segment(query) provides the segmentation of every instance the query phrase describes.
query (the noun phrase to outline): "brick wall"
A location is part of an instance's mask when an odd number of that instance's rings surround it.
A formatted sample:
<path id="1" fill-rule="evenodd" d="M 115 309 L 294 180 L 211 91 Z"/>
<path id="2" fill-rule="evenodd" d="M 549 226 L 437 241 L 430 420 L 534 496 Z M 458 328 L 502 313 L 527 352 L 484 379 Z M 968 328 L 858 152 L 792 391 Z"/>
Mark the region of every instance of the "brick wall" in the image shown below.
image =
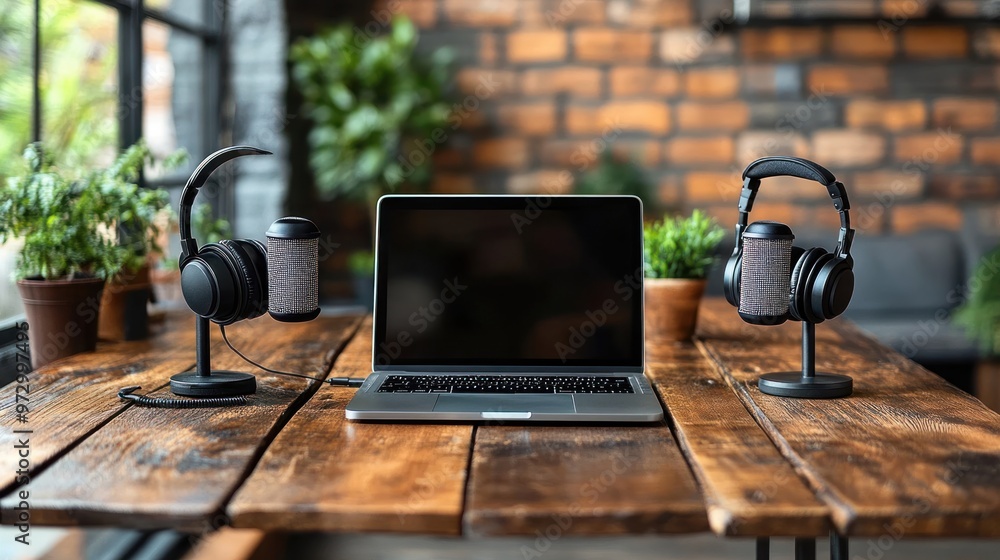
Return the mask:
<path id="1" fill-rule="evenodd" d="M 1000 29 L 986 21 L 978 25 L 921 22 L 905 3 L 888 2 L 870 22 L 803 26 L 760 26 L 725 29 L 700 18 L 701 4 L 685 0 L 379 0 L 373 10 L 407 12 L 421 27 L 427 45 L 451 45 L 459 52 L 460 127 L 436 154 L 436 192 L 563 192 L 569 189 L 563 169 L 576 173 L 588 167 L 603 146 L 632 155 L 646 166 L 664 208 L 703 208 L 732 223 L 742 167 L 757 156 L 792 153 L 823 163 L 845 182 L 854 200 L 856 225 L 865 232 L 907 232 L 923 227 L 994 229 L 1000 214 L 1000 134 L 997 116 L 1000 85 Z M 837 217 L 824 201 L 825 190 L 796 179 L 778 179 L 764 186 L 756 213 L 788 222 L 792 227 L 833 226 Z"/>

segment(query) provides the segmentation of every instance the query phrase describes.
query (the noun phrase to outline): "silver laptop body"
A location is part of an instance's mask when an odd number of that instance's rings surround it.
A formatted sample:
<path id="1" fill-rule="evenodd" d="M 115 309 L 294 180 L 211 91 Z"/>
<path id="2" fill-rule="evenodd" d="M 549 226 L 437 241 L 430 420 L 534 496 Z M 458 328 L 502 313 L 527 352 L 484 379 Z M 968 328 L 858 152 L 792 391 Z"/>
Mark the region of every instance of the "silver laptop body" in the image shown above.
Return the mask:
<path id="1" fill-rule="evenodd" d="M 642 206 L 638 198 L 625 196 L 463 195 L 387 195 L 378 200 L 372 373 L 347 406 L 346 417 L 353 420 L 428 421 L 597 422 L 655 422 L 663 419 L 663 408 L 643 373 Z"/>

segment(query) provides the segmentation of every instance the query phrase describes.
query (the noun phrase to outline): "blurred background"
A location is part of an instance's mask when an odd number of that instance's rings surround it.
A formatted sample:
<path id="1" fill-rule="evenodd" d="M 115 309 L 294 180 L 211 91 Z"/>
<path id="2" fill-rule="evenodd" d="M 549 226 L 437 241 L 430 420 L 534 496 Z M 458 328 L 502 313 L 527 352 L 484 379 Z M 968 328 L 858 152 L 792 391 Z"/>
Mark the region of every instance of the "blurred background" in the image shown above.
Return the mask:
<path id="1" fill-rule="evenodd" d="M 831 169 L 851 194 L 859 285 L 849 315 L 879 338 L 971 391 L 983 351 L 952 322 L 951 313 L 983 279 L 976 272 L 1000 236 L 1000 134 L 997 115 L 1000 84 L 1000 1 L 858 0 L 847 2 L 756 0 L 386 0 L 328 3 L 294 0 L 6 0 L 0 8 L 0 176 L 16 175 L 25 144 L 39 138 L 68 166 L 107 166 L 119 150 L 143 138 L 159 159 L 181 149 L 190 154 L 186 164 L 170 170 L 150 164 L 142 184 L 170 190 L 174 200 L 194 164 L 219 147 L 247 143 L 275 152 L 273 157 L 249 158 L 223 170 L 199 199 L 218 235 L 261 238 L 272 220 L 287 213 L 309 217 L 321 226 L 321 297 L 330 304 L 370 303 L 372 202 L 384 192 L 479 193 L 634 193 L 644 197 L 648 218 L 702 208 L 728 229 L 735 222 L 741 169 L 758 156 L 788 154 L 810 158 Z M 838 219 L 822 188 L 796 179 L 772 179 L 763 188 L 752 217 L 789 223 L 802 246 L 833 246 Z M 12 286 L 0 292 L 0 319 L 18 315 L 20 304 Z M 175 252 L 164 258 L 156 277 L 165 287 L 176 281 Z M 0 248 L 0 278 L 7 283 L 17 244 Z M 32 101 L 36 89 L 41 108 L 35 125 Z M 719 294 L 716 270 L 709 293 Z"/>

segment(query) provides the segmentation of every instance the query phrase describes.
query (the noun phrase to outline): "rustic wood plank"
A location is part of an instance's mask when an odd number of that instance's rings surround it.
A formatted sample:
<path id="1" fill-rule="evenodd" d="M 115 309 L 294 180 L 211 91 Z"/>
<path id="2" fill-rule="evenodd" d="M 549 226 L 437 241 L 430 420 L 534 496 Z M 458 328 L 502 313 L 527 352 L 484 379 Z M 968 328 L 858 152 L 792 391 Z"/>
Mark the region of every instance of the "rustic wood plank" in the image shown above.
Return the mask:
<path id="1" fill-rule="evenodd" d="M 762 327 L 750 338 L 741 333 L 742 323 L 726 303 L 716 299 L 705 303 L 700 331 L 706 353 L 716 361 L 722 373 L 780 450 L 830 508 L 836 528 L 843 534 L 887 537 L 1000 537 L 1000 416 L 969 395 L 839 320 L 817 327 L 817 370 L 854 376 L 855 395 L 837 400 L 786 399 L 760 394 L 755 385 L 759 373 L 797 369 L 800 364 L 800 324 L 792 323 L 776 327 Z"/>
<path id="2" fill-rule="evenodd" d="M 212 519 L 249 471 L 262 450 L 291 413 L 318 387 L 318 382 L 258 372 L 258 390 L 249 406 L 199 409 L 160 409 L 130 407 L 59 459 L 39 477 L 33 479 L 30 488 L 32 522 L 39 525 L 108 524 L 131 527 L 168 527 L 199 530 L 216 520 Z M 335 352 L 355 331 L 360 319 L 348 317 L 321 318 L 309 323 L 281 324 L 265 317 L 232 327 L 230 339 L 250 356 L 287 370 L 325 376 Z M 213 367 L 252 372 L 256 370 L 222 347 L 217 329 L 213 329 Z M 5 523 L 15 502 L 12 495 L 2 502 Z M 173 348 L 173 353 L 193 353 L 193 340 Z M 169 396 L 167 389 L 160 389 L 152 396 Z M 104 398 L 118 401 L 110 391 Z M 173 372 L 163 372 L 162 382 Z"/>
<path id="3" fill-rule="evenodd" d="M 995 411 L 1000 412 L 1000 362 L 996 359 L 984 359 L 977 364 L 975 374 L 975 387 L 976 395 L 986 406 Z"/>
<path id="4" fill-rule="evenodd" d="M 26 424 L 15 423 L 16 382 L 0 388 L 0 418 L 4 419 L 0 432 L 0 449 L 12 450 L 20 438 L 29 437 L 31 476 L 38 476 L 62 453 L 89 435 L 130 405 L 119 400 L 115 394 L 121 387 L 138 384 L 149 390 L 162 386 L 172 374 L 189 369 L 194 365 L 193 352 L 178 351 L 182 343 L 193 338 L 193 323 L 174 316 L 168 322 L 152 325 L 151 339 L 142 341 L 99 344 L 95 352 L 80 354 L 52 363 L 30 373 L 27 393 L 29 410 Z M 16 452 L 0 453 L 0 495 L 6 495 L 15 487 L 19 458 Z M 13 431 L 23 429 L 32 430 L 32 434 L 18 434 Z"/>
<path id="5" fill-rule="evenodd" d="M 592 535 L 643 533 L 684 533 L 706 531 L 708 527 L 705 506 L 695 481 L 667 425 L 662 424 L 649 426 L 519 426 L 485 425 L 477 430 L 473 452 L 464 524 L 467 533 L 474 536 L 497 535 L 538 535 L 535 552 L 543 553 L 547 543 L 565 534 Z"/>
<path id="6" fill-rule="evenodd" d="M 824 536 L 831 527 L 828 507 L 819 501 L 750 415 L 707 358 L 690 342 L 678 343 L 659 342 L 646 345 L 646 371 L 672 418 L 675 435 L 704 493 L 711 528 L 716 534 L 732 536 Z"/>
<path id="7" fill-rule="evenodd" d="M 472 430 L 470 425 L 390 424 L 347 422 L 343 411 L 356 390 L 324 386 L 303 406 L 272 443 L 245 484 L 237 492 L 227 509 L 233 526 L 288 531 L 362 531 L 458 534 Z M 369 318 L 337 360 L 331 376 L 367 376 L 371 371 L 371 323 Z"/>

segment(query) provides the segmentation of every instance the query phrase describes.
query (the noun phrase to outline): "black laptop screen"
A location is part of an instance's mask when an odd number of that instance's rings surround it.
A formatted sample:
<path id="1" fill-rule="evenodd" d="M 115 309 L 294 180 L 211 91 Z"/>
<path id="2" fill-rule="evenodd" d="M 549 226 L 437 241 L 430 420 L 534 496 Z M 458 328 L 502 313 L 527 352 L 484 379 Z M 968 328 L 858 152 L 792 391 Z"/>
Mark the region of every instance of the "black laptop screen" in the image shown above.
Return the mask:
<path id="1" fill-rule="evenodd" d="M 376 369 L 412 366 L 541 366 L 641 368 L 642 364 L 642 236 L 641 203 L 633 197 L 607 197 L 389 196 L 380 200 L 378 229 L 374 360 Z"/>

